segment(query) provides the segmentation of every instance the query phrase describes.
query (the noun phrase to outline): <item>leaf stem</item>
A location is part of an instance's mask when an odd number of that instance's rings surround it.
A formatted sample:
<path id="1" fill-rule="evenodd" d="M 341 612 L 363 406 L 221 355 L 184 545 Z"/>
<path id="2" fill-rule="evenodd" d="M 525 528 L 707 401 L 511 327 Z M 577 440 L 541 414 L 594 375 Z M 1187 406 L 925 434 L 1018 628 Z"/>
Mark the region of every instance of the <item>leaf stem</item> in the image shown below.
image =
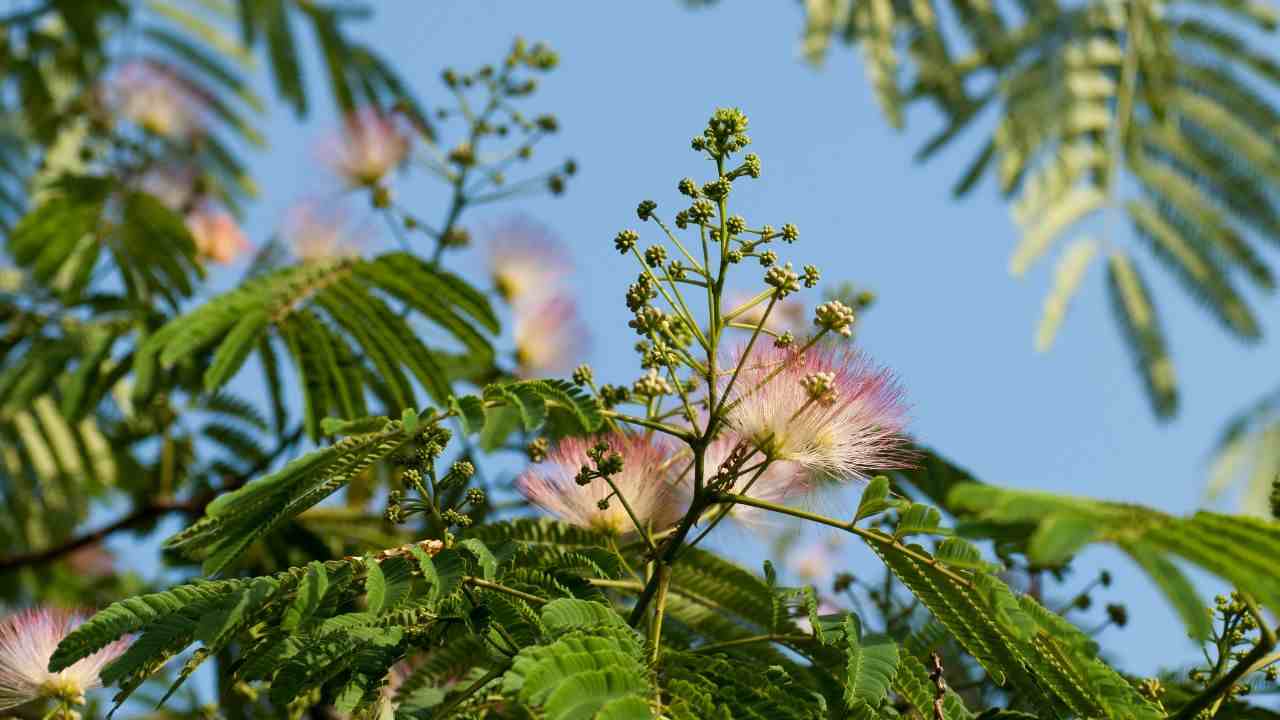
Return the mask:
<path id="1" fill-rule="evenodd" d="M 697 653 L 708 653 L 743 646 L 762 643 L 775 643 L 788 644 L 813 641 L 812 637 L 805 635 L 777 634 L 766 634 L 739 638 L 731 640 L 707 644 L 691 649 L 690 652 Z"/>

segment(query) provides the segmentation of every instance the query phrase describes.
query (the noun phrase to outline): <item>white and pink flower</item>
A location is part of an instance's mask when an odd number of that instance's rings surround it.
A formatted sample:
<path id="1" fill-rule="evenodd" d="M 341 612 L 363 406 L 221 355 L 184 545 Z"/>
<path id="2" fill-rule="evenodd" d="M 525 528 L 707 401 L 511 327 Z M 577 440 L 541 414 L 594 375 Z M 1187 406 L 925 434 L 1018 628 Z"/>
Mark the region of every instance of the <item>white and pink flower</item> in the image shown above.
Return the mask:
<path id="1" fill-rule="evenodd" d="M 523 377 L 541 377 L 560 374 L 570 371 L 586 350 L 588 333 L 579 316 L 576 303 L 566 295 L 557 295 L 535 302 L 521 302 L 516 306 L 514 316 L 514 335 L 516 350 L 517 374 Z"/>
<path id="2" fill-rule="evenodd" d="M 244 234 L 235 218 L 225 209 L 208 204 L 202 204 L 186 216 L 186 225 L 194 240 L 198 254 L 202 258 L 218 264 L 229 264 L 235 261 L 238 257 L 253 247 Z"/>
<path id="3" fill-rule="evenodd" d="M 393 116 L 373 107 L 367 107 L 354 112 L 346 118 L 341 129 L 322 147 L 322 155 L 333 170 L 352 186 L 374 185 L 403 163 L 410 150 L 410 136 L 406 128 Z"/>
<path id="4" fill-rule="evenodd" d="M 597 477 L 584 486 L 577 485 L 576 478 L 583 467 L 595 467 L 587 453 L 596 443 L 603 442 L 623 458 L 622 471 L 609 477 L 640 522 L 656 530 L 668 527 L 681 517 L 685 509 L 685 494 L 674 482 L 674 445 L 660 437 L 615 433 L 591 438 L 566 438 L 550 451 L 546 460 L 525 471 L 516 479 L 515 486 L 526 498 L 546 511 L 571 524 L 622 534 L 634 531 L 634 526 L 623 505 L 613 494 L 613 487 L 604 479 Z M 604 510 L 599 506 L 602 501 L 607 501 Z"/>
<path id="5" fill-rule="evenodd" d="M 807 472 L 796 463 L 786 460 L 772 460 L 761 467 L 766 460 L 762 453 L 756 451 L 743 462 L 739 477 L 729 491 L 762 500 L 779 503 L 808 494 L 814 489 Z M 704 455 L 704 469 L 708 480 L 714 477 L 733 453 L 734 449 L 744 442 L 742 436 L 732 431 L 722 434 L 709 444 Z M 745 524 L 754 526 L 767 525 L 767 520 L 771 517 L 768 512 L 751 506 L 734 504 L 730 512 L 730 517 Z"/>
<path id="6" fill-rule="evenodd" d="M 743 361 L 741 354 L 734 361 L 744 364 L 731 393 L 728 423 L 771 459 L 793 462 L 807 471 L 811 481 L 863 479 L 876 470 L 911 465 L 904 435 L 906 412 L 902 391 L 888 370 L 877 367 L 856 351 L 815 345 L 802 353 L 789 349 L 758 348 Z"/>
<path id="7" fill-rule="evenodd" d="M 499 294 L 510 303 L 536 303 L 551 296 L 560 294 L 563 281 L 572 270 L 572 262 L 565 248 L 549 229 L 526 218 L 515 218 L 505 222 L 493 232 L 489 245 L 489 262 L 491 274 Z"/>
<path id="8" fill-rule="evenodd" d="M 287 210 L 282 227 L 282 234 L 295 257 L 304 262 L 323 260 L 351 256 L 359 254 L 360 239 L 351 226 L 350 220 L 340 207 L 326 206 L 317 201 L 304 201 Z"/>
<path id="9" fill-rule="evenodd" d="M 123 653 L 130 641 L 126 639 L 117 640 L 91 655 L 56 673 L 48 671 L 49 661 L 58 645 L 85 618 L 72 612 L 41 608 L 19 611 L 0 621 L 0 710 L 7 710 L 41 698 L 52 698 L 75 704 L 83 704 L 85 692 L 100 685 L 99 672 L 111 661 Z"/>
<path id="10" fill-rule="evenodd" d="M 195 90 L 172 69 L 154 61 L 136 60 L 122 65 L 110 78 L 105 87 L 106 102 L 115 113 L 156 135 L 179 140 L 198 135 L 203 131 L 202 102 Z"/>

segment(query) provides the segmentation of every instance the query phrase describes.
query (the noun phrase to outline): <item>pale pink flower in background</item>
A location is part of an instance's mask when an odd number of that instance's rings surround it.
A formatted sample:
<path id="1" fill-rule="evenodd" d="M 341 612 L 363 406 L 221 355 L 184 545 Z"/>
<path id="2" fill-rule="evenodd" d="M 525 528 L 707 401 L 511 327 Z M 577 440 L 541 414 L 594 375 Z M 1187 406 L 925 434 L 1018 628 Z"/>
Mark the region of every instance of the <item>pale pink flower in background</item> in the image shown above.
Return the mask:
<path id="1" fill-rule="evenodd" d="M 58 645 L 84 618 L 72 612 L 40 608 L 20 611 L 0 621 L 0 710 L 7 710 L 39 698 L 58 698 L 74 704 L 83 704 L 85 692 L 100 685 L 99 674 L 103 667 L 124 652 L 130 641 L 126 639 L 117 640 L 95 653 L 56 673 L 48 671 L 49 660 Z"/>
<path id="2" fill-rule="evenodd" d="M 516 489 L 532 502 L 548 512 L 569 523 L 620 534 L 634 531 L 634 525 L 617 497 L 610 499 L 606 509 L 600 509 L 598 503 L 613 494 L 612 486 L 602 478 L 595 478 L 586 486 L 579 486 L 575 479 L 583 466 L 595 467 L 587 453 L 597 443 L 602 441 L 623 458 L 623 470 L 609 478 L 627 501 L 639 521 L 656 529 L 664 529 L 679 519 L 685 510 L 685 493 L 673 483 L 673 444 L 660 437 L 614 433 L 592 438 L 566 438 L 550 451 L 546 460 L 526 470 L 515 481 Z"/>
<path id="3" fill-rule="evenodd" d="M 567 373 L 581 358 L 586 349 L 588 335 L 578 313 L 576 304 L 569 296 L 559 295 L 535 302 L 521 302 L 516 307 L 514 315 L 514 335 L 516 350 L 517 374 L 523 377 L 539 377 Z"/>
<path id="4" fill-rule="evenodd" d="M 177 139 L 184 139 L 200 133 L 202 129 L 202 103 L 196 91 L 186 83 L 171 69 L 155 61 L 137 60 L 122 65 L 110 78 L 105 88 L 107 105 L 119 115 L 157 135 Z"/>
<path id="5" fill-rule="evenodd" d="M 787 556 L 785 562 L 787 569 L 805 584 L 819 584 L 831 576 L 835 570 L 837 545 L 829 539 L 824 538 L 807 543 L 792 550 Z"/>
<path id="6" fill-rule="evenodd" d="M 771 458 L 793 462 L 807 470 L 812 481 L 862 479 L 874 471 L 911 465 L 904 435 L 906 410 L 901 389 L 888 371 L 877 367 L 855 350 L 814 345 L 801 355 L 790 349 L 758 348 L 746 360 L 731 392 L 729 424 Z"/>
<path id="7" fill-rule="evenodd" d="M 397 122 L 394 117 L 373 107 L 367 107 L 350 114 L 344 122 L 341 130 L 328 140 L 322 148 L 322 156 L 335 172 L 353 186 L 374 185 L 404 161 L 410 149 L 410 137 L 406 129 Z"/>
<path id="8" fill-rule="evenodd" d="M 752 482 L 756 472 L 753 468 L 765 460 L 764 456 L 757 452 L 745 461 L 742 468 L 748 471 L 742 474 L 729 491 L 769 502 L 782 503 L 788 499 L 807 494 L 813 490 L 807 474 L 801 466 L 786 460 L 772 460 Z M 743 439 L 736 432 L 724 432 L 709 444 L 704 455 L 705 472 L 709 482 Z M 768 511 L 745 505 L 734 504 L 730 512 L 730 517 L 746 524 L 754 526 L 764 526 L 771 517 Z"/>
<path id="9" fill-rule="evenodd" d="M 227 210 L 204 203 L 186 216 L 186 225 L 193 238 L 200 257 L 219 264 L 229 264 L 243 253 L 251 249 L 252 245 L 244 234 L 235 218 Z"/>
<path id="10" fill-rule="evenodd" d="M 282 233 L 293 253 L 298 259 L 305 262 L 351 256 L 359 254 L 360 239 L 351 227 L 349 219 L 341 208 L 323 205 L 316 201 L 307 201 L 298 204 L 287 211 L 282 227 Z"/>
<path id="11" fill-rule="evenodd" d="M 144 173 L 140 181 L 140 189 L 159 200 L 165 207 L 176 212 L 182 212 L 194 203 L 196 196 L 196 169 L 190 165 L 166 164 L 154 167 Z"/>
<path id="12" fill-rule="evenodd" d="M 526 218 L 516 218 L 505 221 L 493 232 L 489 244 L 489 266 L 496 288 L 503 298 L 512 303 L 537 302 L 560 292 L 563 282 L 572 269 L 571 259 L 565 248 L 549 229 Z"/>
<path id="13" fill-rule="evenodd" d="M 808 329 L 808 318 L 803 301 L 793 294 L 776 302 L 763 328 L 779 334 L 787 331 L 799 335 Z M 764 319 L 768 301 L 766 300 L 735 317 L 734 321 L 756 326 Z M 745 293 L 733 293 L 726 305 L 726 312 L 734 310 L 750 301 L 752 296 Z"/>

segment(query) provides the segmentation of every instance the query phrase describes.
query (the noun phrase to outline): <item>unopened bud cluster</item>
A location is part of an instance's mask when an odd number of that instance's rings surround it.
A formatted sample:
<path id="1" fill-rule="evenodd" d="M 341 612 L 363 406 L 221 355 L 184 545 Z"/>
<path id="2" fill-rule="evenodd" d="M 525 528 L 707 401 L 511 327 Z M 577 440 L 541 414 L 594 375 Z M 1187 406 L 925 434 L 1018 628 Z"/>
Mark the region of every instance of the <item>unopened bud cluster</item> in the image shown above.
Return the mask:
<path id="1" fill-rule="evenodd" d="M 852 335 L 852 329 L 856 318 L 853 310 L 838 300 L 832 300 L 818 306 L 815 310 L 814 324 L 821 328 L 835 332 L 843 336 L 848 337 Z"/>

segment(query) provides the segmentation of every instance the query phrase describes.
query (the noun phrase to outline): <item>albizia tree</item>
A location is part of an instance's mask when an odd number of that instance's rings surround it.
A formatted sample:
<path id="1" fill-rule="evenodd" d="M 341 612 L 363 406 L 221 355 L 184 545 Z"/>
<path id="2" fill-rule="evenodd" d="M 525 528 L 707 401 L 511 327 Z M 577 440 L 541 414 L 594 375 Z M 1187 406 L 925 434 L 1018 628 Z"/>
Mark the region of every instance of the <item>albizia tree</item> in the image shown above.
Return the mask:
<path id="1" fill-rule="evenodd" d="M 469 279 L 448 269 L 455 251 L 474 242 L 470 210 L 528 192 L 564 192 L 575 163 L 536 164 L 534 147 L 560 123 L 525 107 L 539 77 L 558 63 L 549 47 L 517 41 L 495 64 L 441 74 L 447 101 L 428 116 L 378 54 L 346 37 L 347 13 L 312 2 L 242 3 L 239 43 L 206 18 L 161 2 L 156 16 L 112 2 L 42 4 L 12 16 L 4 45 L 20 107 L 25 195 L 1 216 L 14 269 L 0 299 L 1 577 L 0 712 L 35 718 L 97 717 L 105 708 L 96 686 L 114 687 L 121 712 L 199 717 L 634 718 L 1270 718 L 1249 696 L 1275 682 L 1280 523 L 1208 512 L 1177 518 L 1143 507 L 1000 488 L 979 482 L 910 436 L 907 389 L 853 340 L 872 296 L 846 287 L 806 303 L 822 280 L 795 225 L 735 205 L 734 187 L 765 180 L 741 110 L 717 108 L 690 144 L 696 162 L 669 197 L 642 201 L 612 243 L 637 278 L 619 291 L 618 317 L 635 333 L 636 371 L 626 382 L 604 383 L 581 360 L 587 337 L 568 284 L 569 256 L 548 229 L 522 218 L 488 231 L 489 276 Z M 302 205 L 286 217 L 278 241 L 261 243 L 240 283 L 218 294 L 203 285 L 209 266 L 243 257 L 250 244 L 237 218 L 253 187 L 223 135 L 254 143 L 233 71 L 214 62 L 219 48 L 264 49 L 281 97 L 300 113 L 307 106 L 290 22 L 307 21 L 319 40 L 342 119 L 317 153 L 340 187 L 337 201 Z M 1204 664 L 1162 677 L 1133 677 L 1101 655 L 1084 612 L 1112 575 L 1081 581 L 1069 575 L 1073 556 L 1096 542 L 1114 545 L 1169 599 L 1187 633 L 1204 645 Z M 877 570 L 852 576 L 826 541 L 747 568 L 712 548 L 737 525 L 768 528 L 782 520 L 864 545 Z M 182 522 L 158 558 L 193 577 L 167 589 L 112 575 L 99 543 L 120 530 L 153 531 L 161 518 Z M 439 177 L 444 211 L 436 218 L 395 192 L 404 173 Z M 1206 609 L 1188 564 L 1235 588 Z M 140 44 L 120 58 L 106 37 L 139 26 Z M 82 529 L 91 507 L 124 513 L 104 526 Z M 387 251 L 354 213 L 356 207 L 386 228 Z M 216 700 L 191 689 L 198 671 L 215 680 Z M 1126 624 L 1125 605 L 1107 604 L 1105 626 Z"/>

